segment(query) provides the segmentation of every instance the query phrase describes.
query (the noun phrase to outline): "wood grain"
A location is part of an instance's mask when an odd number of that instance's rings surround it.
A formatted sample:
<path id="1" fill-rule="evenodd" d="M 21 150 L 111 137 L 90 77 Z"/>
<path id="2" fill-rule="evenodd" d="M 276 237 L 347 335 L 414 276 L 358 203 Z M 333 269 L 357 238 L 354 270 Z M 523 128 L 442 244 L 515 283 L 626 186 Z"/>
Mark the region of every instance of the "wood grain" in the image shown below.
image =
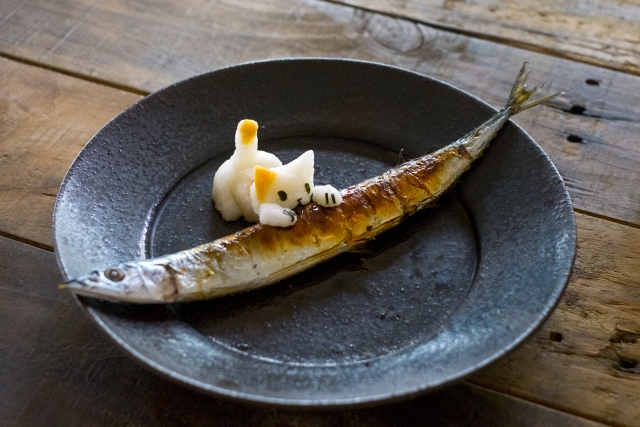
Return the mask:
<path id="1" fill-rule="evenodd" d="M 333 426 L 338 425 L 380 427 L 423 425 L 426 419 L 433 425 L 454 427 L 464 425 L 542 427 L 557 425 L 572 427 L 596 427 L 600 424 L 500 393 L 469 384 L 463 384 L 406 402 L 363 409 L 342 409 L 323 411 L 292 411 L 225 401 L 204 395 L 170 382 L 148 371 L 129 358 L 92 323 L 73 302 L 71 295 L 56 288 L 61 278 L 52 254 L 30 246 L 0 237 L 0 382 L 0 411 L 3 426 L 80 426 L 99 425 L 104 427 L 161 425 L 166 426 Z M 29 268 L 25 268 L 25 259 L 29 260 Z"/>
<path id="2" fill-rule="evenodd" d="M 565 180 L 576 209 L 631 224 L 640 225 L 640 168 L 640 145 L 636 143 L 640 128 L 640 92 L 628 88 L 640 87 L 640 78 L 447 32 L 343 6 L 308 0 L 273 0 L 256 5 L 232 0 L 219 1 L 214 8 L 202 0 L 190 0 L 177 11 L 171 2 L 121 2 L 111 0 L 94 5 L 87 0 L 45 2 L 34 0 L 0 3 L 0 49 L 25 58 L 120 87 L 132 87 L 142 91 L 153 90 L 179 79 L 237 62 L 279 56 L 337 56 L 373 60 L 400 66 L 446 81 L 477 96 L 496 106 L 502 105 L 514 75 L 525 59 L 533 63 L 535 81 L 549 82 L 549 91 L 571 86 L 571 92 L 558 102 L 526 112 L 514 119 L 546 150 Z M 17 158 L 6 147 L 1 155 L 13 157 L 4 163 L 20 169 L 30 183 L 4 187 L 9 200 L 23 200 L 24 208 L 1 204 L 0 231 L 46 245 L 52 244 L 49 231 L 52 195 L 65 171 L 82 144 L 111 117 L 138 97 L 61 76 L 49 80 L 47 72 L 4 61 L 3 103 L 15 106 L 3 113 L 0 133 L 6 136 L 1 145 L 24 153 Z M 40 171 L 40 154 L 28 154 L 44 145 L 37 135 L 45 137 L 51 150 L 47 157 L 65 159 L 53 173 Z M 61 120 L 50 115 L 30 115 L 16 107 L 14 99 L 38 111 L 57 105 L 67 110 L 71 104 L 79 107 L 71 112 L 59 112 Z M 64 144 L 74 141 L 74 148 L 65 147 L 62 141 L 52 144 L 45 132 L 65 131 Z M 58 104 L 38 95 L 38 84 L 59 94 Z M 21 72 L 31 80 L 28 85 L 23 82 Z M 48 188 L 35 194 L 30 188 Z M 239 22 L 252 22 L 249 30 Z M 80 96 L 85 104 L 73 99 Z"/>
<path id="3" fill-rule="evenodd" d="M 446 81 L 500 107 L 523 60 L 533 63 L 533 81 L 548 81 L 550 90 L 571 86 L 571 92 L 560 100 L 514 119 L 543 146 L 565 179 L 576 208 L 590 215 L 578 214 L 579 246 L 576 267 L 566 294 L 551 318 L 528 342 L 466 384 L 409 402 L 363 410 L 299 413 L 251 407 L 205 397 L 155 376 L 128 359 L 75 308 L 67 295 L 54 289 L 60 279 L 52 254 L 0 237 L 0 410 L 3 425 L 266 425 L 421 425 L 425 419 L 444 425 L 485 425 L 601 425 L 562 411 L 617 426 L 635 426 L 639 418 L 640 302 L 640 146 L 638 142 L 640 111 L 640 75 L 640 6 L 634 2 L 615 0 L 560 2 L 452 1 L 364 0 L 334 1 L 304 0 L 268 0 L 261 2 L 190 0 L 177 3 L 166 0 L 3 0 L 0 4 L 0 54 L 18 61 L 0 59 L 0 234 L 51 249 L 51 213 L 58 186 L 76 154 L 97 129 L 144 94 L 190 76 L 240 62 L 277 57 L 328 56 L 370 60 L 403 67 Z"/>
<path id="4" fill-rule="evenodd" d="M 102 127 L 106 122 L 140 98 L 136 95 L 65 76 L 60 74 L 0 58 L 0 233 L 13 236 L 48 247 L 52 246 L 51 219 L 56 195 L 61 182 L 72 161 L 90 137 Z"/>
<path id="5" fill-rule="evenodd" d="M 379 12 L 405 17 L 440 28 L 463 32 L 474 36 L 596 65 L 640 75 L 640 3 L 632 1 L 610 0 L 582 0 L 567 2 L 560 2 L 552 0 L 526 0 L 522 1 L 494 0 L 334 0 L 339 3 L 361 7 Z"/>
<path id="6" fill-rule="evenodd" d="M 640 230 L 577 213 L 578 235 L 578 247 L 576 263 L 569 286 L 555 312 L 534 337 L 503 360 L 473 379 L 473 383 L 482 385 L 600 421 L 621 426 L 636 426 L 640 416 L 640 311 Z"/>

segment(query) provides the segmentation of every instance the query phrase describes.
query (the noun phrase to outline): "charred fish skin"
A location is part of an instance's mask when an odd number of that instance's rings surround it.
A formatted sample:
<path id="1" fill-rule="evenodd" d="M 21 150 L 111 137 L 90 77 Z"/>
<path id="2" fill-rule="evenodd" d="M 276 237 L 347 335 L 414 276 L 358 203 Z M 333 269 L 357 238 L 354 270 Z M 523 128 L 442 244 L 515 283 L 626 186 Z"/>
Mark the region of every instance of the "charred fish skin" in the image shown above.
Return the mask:
<path id="1" fill-rule="evenodd" d="M 511 116 L 562 95 L 565 91 L 533 99 L 539 88 L 527 89 L 528 65 L 526 62 L 518 74 L 505 107 L 468 134 L 434 153 L 411 160 L 387 172 L 341 191 L 343 203 L 334 207 L 324 207 L 311 202 L 298 211 L 298 220 L 294 226 L 284 228 L 257 224 L 230 235 L 192 249 L 153 259 L 127 262 L 101 272 L 97 271 L 62 285 L 76 294 L 112 301 L 146 304 L 180 302 L 211 298 L 259 288 L 285 279 L 366 242 L 398 224 L 407 217 L 429 205 L 454 186 L 461 176 L 482 153 Z"/>

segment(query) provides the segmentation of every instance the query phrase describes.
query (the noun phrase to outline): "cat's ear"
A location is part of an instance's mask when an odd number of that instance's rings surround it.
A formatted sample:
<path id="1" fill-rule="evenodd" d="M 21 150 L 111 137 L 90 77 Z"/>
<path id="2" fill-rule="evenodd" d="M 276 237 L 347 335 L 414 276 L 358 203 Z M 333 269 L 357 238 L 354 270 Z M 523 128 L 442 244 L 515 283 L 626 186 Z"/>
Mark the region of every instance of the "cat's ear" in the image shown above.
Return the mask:
<path id="1" fill-rule="evenodd" d="M 288 174 L 294 175 L 305 182 L 312 181 L 308 183 L 312 186 L 313 185 L 314 163 L 314 152 L 311 150 L 305 152 L 297 158 L 292 161 L 284 166 L 286 169 Z"/>
<path id="2" fill-rule="evenodd" d="M 276 178 L 277 174 L 273 171 L 271 169 L 260 166 L 255 166 L 254 170 L 254 174 L 255 194 L 256 198 L 259 203 L 264 203 L 266 199 L 268 193 L 274 182 Z"/>

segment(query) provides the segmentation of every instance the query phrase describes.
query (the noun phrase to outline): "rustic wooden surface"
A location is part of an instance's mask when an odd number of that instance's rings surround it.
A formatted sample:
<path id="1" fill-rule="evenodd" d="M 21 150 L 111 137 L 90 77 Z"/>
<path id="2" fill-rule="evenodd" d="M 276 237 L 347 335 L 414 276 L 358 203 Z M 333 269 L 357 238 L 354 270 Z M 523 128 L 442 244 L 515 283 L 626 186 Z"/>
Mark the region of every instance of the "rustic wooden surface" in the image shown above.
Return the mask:
<path id="1" fill-rule="evenodd" d="M 578 427 L 596 427 L 602 424 L 590 421 L 504 394 L 469 384 L 462 384 L 443 391 L 406 402 L 372 408 L 324 411 L 291 411 L 224 401 L 203 395 L 170 382 L 148 371 L 131 359 L 103 334 L 96 334 L 96 327 L 74 304 L 68 294 L 57 289 L 61 276 L 57 272 L 53 254 L 22 243 L 0 237 L 0 323 L 3 333 L 0 337 L 0 373 L 4 386 L 0 387 L 0 423 L 3 427 L 26 426 L 147 426 L 151 425 L 174 426 L 374 426 L 378 427 L 420 425 L 426 420 L 441 426 L 492 425 L 509 425 L 545 427 L 551 425 Z M 24 272 L 24 259 L 29 259 L 30 268 Z"/>
<path id="2" fill-rule="evenodd" d="M 548 0 L 522 0 L 516 1 L 494 0 L 335 0 L 335 2 L 357 6 L 422 22 L 442 28 L 549 54 L 640 75 L 640 5 L 637 1 L 611 0 L 586 0 L 571 2 Z"/>
<path id="3" fill-rule="evenodd" d="M 404 21 L 319 1 L 307 0 L 273 0 L 252 8 L 246 2 L 226 1 L 214 8 L 204 8 L 202 0 L 192 0 L 194 10 L 202 10 L 197 20 L 190 16 L 182 17 L 167 4 L 156 2 L 158 6 L 136 15 L 136 3 L 107 0 L 95 6 L 87 0 L 75 2 L 32 0 L 19 3 L 12 14 L 9 2 L 0 6 L 0 52 L 21 57 L 38 64 L 46 60 L 49 67 L 67 67 L 72 75 L 87 73 L 91 78 L 116 87 L 134 88 L 139 94 L 158 89 L 179 79 L 238 62 L 284 56 L 337 56 L 371 60 L 401 66 L 448 82 L 475 95 L 497 107 L 502 106 L 516 73 L 524 60 L 530 61 L 534 69 L 533 80 L 547 82 L 551 89 L 572 88 L 570 94 L 555 103 L 521 115 L 515 118 L 550 155 L 567 183 L 575 208 L 610 218 L 639 225 L 640 175 L 640 145 L 635 142 L 640 130 L 640 93 L 629 88 L 640 87 L 640 77 L 589 66 L 562 59 L 438 30 Z M 407 50 L 388 27 L 394 25 L 423 40 L 412 50 Z M 224 24 L 259 20 L 259 28 L 238 37 L 239 29 Z M 189 43 L 174 35 L 168 36 L 157 22 L 170 22 L 175 31 L 189 36 Z M 2 224 L 0 231 L 23 238 L 16 226 Z M 31 117 L 14 108 L 16 126 L 22 128 L 22 121 Z M 95 49 L 95 38 L 109 40 L 109 49 Z M 58 35 L 57 48 L 51 45 L 51 33 Z M 211 26 L 218 30 L 216 42 L 212 43 Z M 115 46 L 125 46 L 129 55 L 123 55 Z M 41 116 L 43 127 L 50 128 L 47 117 Z M 136 38 L 126 31 L 135 24 Z M 121 103 L 131 103 L 134 97 L 129 94 Z M 47 210 L 41 214 L 48 219 L 51 212 Z M 17 192 L 25 186 L 16 182 Z M 20 25 L 33 29 L 19 31 Z M 48 235 L 44 244 L 52 244 Z M 6 222 L 18 217 L 10 215 Z M 66 157 L 71 164 L 72 154 Z"/>
<path id="4" fill-rule="evenodd" d="M 189 425 L 215 418 L 209 425 L 408 425 L 428 417 L 449 425 L 597 425 L 635 426 L 640 418 L 640 343 L 640 143 L 639 11 L 632 2 L 580 0 L 564 6 L 552 2 L 458 1 L 436 2 L 359 0 L 336 2 L 305 0 L 275 0 L 260 2 L 190 0 L 176 4 L 168 1 L 6 0 L 0 3 L 0 88 L 0 237 L 0 283 L 0 414 L 8 414 L 8 425 Z M 568 288 L 557 310 L 536 335 L 513 353 L 461 386 L 407 403 L 360 410 L 319 413 L 292 413 L 223 402 L 170 384 L 131 362 L 86 319 L 68 296 L 53 289 L 60 277 L 51 254 L 35 247 L 51 250 L 51 215 L 57 189 L 69 165 L 88 139 L 114 116 L 146 94 L 181 79 L 224 66 L 259 58 L 323 56 L 365 59 L 400 66 L 452 83 L 499 108 L 508 92 L 515 72 L 525 59 L 533 64 L 533 81 L 547 81 L 550 90 L 571 86 L 571 92 L 552 104 L 518 116 L 515 120 L 540 143 L 564 177 L 577 212 L 579 244 L 576 266 Z"/>
<path id="5" fill-rule="evenodd" d="M 578 226 L 578 247 L 576 263 L 569 285 L 557 309 L 534 337 L 507 357 L 471 380 L 471 382 L 542 403 L 551 407 L 606 421 L 616 425 L 636 426 L 640 417 L 638 403 L 640 396 L 640 315 L 640 230 L 583 214 L 576 214 Z"/>
<path id="6" fill-rule="evenodd" d="M 56 194 L 66 171 L 84 144 L 108 121 L 139 99 L 138 95 L 107 87 L 39 68 L 0 58 L 0 181 L 0 235 L 16 237 L 24 241 L 32 242 L 38 246 L 52 250 L 51 220 Z"/>

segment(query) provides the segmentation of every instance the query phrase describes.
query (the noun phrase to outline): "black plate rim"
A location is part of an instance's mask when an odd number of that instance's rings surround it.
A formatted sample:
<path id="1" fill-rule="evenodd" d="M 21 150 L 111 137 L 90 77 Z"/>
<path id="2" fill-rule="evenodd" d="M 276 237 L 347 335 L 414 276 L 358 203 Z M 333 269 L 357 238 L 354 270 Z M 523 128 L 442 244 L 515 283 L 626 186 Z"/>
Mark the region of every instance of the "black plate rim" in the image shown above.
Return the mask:
<path id="1" fill-rule="evenodd" d="M 533 323 L 508 345 L 482 361 L 454 375 L 449 376 L 434 384 L 374 395 L 344 399 L 335 399 L 299 400 L 269 397 L 234 391 L 198 381 L 170 370 L 142 354 L 122 340 L 100 317 L 92 308 L 84 302 L 85 298 L 73 295 L 74 300 L 111 339 L 142 365 L 170 380 L 199 391 L 209 393 L 225 399 L 238 400 L 261 405 L 275 405 L 290 408 L 303 408 L 359 407 L 402 400 L 428 392 L 432 392 L 461 381 L 509 354 L 540 328 L 560 302 L 560 298 L 567 287 L 576 258 L 577 232 L 575 217 L 572 210 L 570 227 L 573 237 L 569 243 L 573 249 L 570 265 L 558 287 Z M 133 104 L 114 117 L 92 136 L 73 161 L 60 186 L 59 195 L 65 190 L 77 166 L 79 160 L 88 155 L 86 149 L 95 139 L 99 138 L 103 128 L 116 121 L 150 96 L 157 96 L 175 87 L 211 74 L 243 67 L 282 62 L 347 62 L 385 68 L 412 74 L 448 87 L 494 111 L 498 111 L 488 103 L 471 94 L 448 83 L 420 73 L 397 66 L 363 60 L 327 57 L 302 57 L 298 58 L 278 58 L 245 62 L 202 73 L 174 83 L 148 95 Z M 566 199 L 571 207 L 571 200 L 565 184 L 553 162 L 534 139 L 522 128 L 511 120 L 509 125 L 514 126 L 532 142 L 558 178 Z M 53 243 L 56 261 L 65 280 L 71 279 L 58 253 L 57 216 L 60 209 L 60 197 L 56 197 L 52 220 Z"/>

